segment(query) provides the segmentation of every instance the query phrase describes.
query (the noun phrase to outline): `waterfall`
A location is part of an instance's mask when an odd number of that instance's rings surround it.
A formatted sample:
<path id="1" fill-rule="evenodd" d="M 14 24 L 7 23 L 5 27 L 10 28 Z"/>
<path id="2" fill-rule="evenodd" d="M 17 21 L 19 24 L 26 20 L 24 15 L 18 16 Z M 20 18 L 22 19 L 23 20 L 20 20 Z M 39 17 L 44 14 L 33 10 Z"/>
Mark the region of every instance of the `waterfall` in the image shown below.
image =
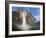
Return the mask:
<path id="1" fill-rule="evenodd" d="M 26 13 L 25 12 L 21 15 L 23 15 L 22 26 L 25 26 L 26 24 Z"/>
<path id="2" fill-rule="evenodd" d="M 23 30 L 27 30 L 31 27 L 30 26 L 26 24 L 26 16 L 27 14 L 25 10 L 22 15 L 23 17 L 22 23 L 21 27 L 22 25 L 21 29 Z"/>
<path id="3" fill-rule="evenodd" d="M 28 28 L 33 28 L 29 26 L 26 22 L 26 18 L 27 14 L 26 11 L 24 11 L 20 13 L 20 17 L 22 18 L 22 25 L 20 25 L 22 26 L 18 25 L 18 28 L 22 29 L 24 31 L 30 29 Z"/>

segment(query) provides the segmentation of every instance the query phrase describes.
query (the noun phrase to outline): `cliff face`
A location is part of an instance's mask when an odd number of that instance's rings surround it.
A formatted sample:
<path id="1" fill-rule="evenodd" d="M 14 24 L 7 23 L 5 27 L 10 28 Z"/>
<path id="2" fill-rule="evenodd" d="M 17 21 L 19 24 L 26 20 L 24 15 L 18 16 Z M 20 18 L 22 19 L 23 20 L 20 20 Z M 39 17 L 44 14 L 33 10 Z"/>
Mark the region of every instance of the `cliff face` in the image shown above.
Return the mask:
<path id="1" fill-rule="evenodd" d="M 17 23 L 17 21 L 20 22 L 18 21 L 22 22 L 22 18 L 23 20 L 22 15 L 24 11 L 20 12 L 22 11 L 18 11 L 14 12 L 13 10 L 12 15 L 14 18 L 12 19 L 16 20 Z M 27 16 L 26 14 L 26 21 L 32 23 L 32 21 L 36 18 L 32 17 L 32 14 L 27 12 L 26 11 Z M 20 15 L 21 15 L 21 16 L 20 17 Z"/>

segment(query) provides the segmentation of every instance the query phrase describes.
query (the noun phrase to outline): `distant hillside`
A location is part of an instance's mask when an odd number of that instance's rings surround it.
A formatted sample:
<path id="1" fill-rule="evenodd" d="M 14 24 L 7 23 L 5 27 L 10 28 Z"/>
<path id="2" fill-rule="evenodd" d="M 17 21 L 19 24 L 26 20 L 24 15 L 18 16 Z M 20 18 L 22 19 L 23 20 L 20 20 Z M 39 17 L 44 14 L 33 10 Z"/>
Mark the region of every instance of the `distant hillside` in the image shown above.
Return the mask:
<path id="1" fill-rule="evenodd" d="M 40 30 L 40 21 L 37 22 L 33 24 L 34 28 L 33 26 L 32 30 Z"/>

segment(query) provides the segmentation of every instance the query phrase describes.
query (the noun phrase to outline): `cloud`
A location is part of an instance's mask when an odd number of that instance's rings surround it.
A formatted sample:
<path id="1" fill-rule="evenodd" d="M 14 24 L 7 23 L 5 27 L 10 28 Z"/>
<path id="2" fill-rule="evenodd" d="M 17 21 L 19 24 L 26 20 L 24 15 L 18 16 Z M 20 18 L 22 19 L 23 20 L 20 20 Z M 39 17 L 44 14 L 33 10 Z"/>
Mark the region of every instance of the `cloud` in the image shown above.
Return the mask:
<path id="1" fill-rule="evenodd" d="M 33 16 L 36 18 L 36 22 L 40 21 L 40 15 L 36 15 L 38 16 Z"/>

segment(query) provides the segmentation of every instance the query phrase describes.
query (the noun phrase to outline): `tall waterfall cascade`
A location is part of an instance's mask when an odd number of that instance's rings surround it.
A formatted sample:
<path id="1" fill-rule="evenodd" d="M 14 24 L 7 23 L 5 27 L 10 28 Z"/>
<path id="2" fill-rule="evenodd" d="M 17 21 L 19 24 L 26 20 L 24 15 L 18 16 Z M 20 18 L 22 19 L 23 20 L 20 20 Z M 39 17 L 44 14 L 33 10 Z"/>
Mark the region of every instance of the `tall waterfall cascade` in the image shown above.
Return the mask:
<path id="1" fill-rule="evenodd" d="M 24 12 L 21 12 L 21 15 L 20 15 L 22 19 L 22 24 L 17 27 L 23 30 L 23 31 L 28 30 L 30 29 L 28 28 L 33 28 L 29 26 L 26 22 L 26 18 L 27 14 L 25 10 Z"/>

